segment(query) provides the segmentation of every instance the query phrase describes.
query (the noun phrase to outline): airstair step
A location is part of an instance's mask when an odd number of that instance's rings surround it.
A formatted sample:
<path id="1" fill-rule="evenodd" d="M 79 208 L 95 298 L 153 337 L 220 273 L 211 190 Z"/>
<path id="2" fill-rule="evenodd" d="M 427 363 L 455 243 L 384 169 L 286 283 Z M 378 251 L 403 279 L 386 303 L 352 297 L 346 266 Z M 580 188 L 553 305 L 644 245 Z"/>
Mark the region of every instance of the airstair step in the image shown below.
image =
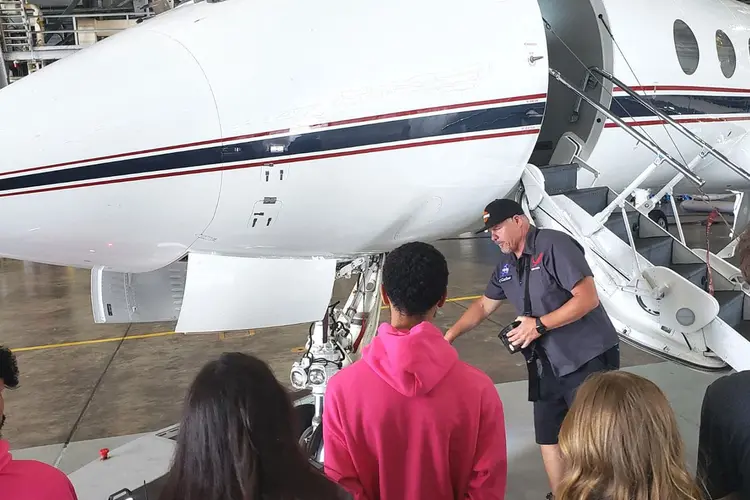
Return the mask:
<path id="1" fill-rule="evenodd" d="M 670 268 L 705 291 L 707 269 L 705 264 L 697 263 L 699 264 L 672 264 Z"/>
<path id="2" fill-rule="evenodd" d="M 573 191 L 577 189 L 577 180 L 578 164 L 562 164 L 560 165 L 549 165 L 540 168 L 545 180 L 545 191 L 550 195 L 560 194 L 569 191 Z"/>
<path id="3" fill-rule="evenodd" d="M 720 308 L 719 315 L 720 318 L 733 328 L 737 328 L 743 321 L 743 311 L 744 293 L 736 291 L 715 291 L 714 296 L 719 303 Z"/>
<path id="4" fill-rule="evenodd" d="M 629 245 L 629 240 L 621 211 L 617 210 L 613 212 L 605 223 L 605 227 L 622 239 L 626 243 Z M 638 237 L 637 225 L 639 221 L 639 212 L 635 211 L 630 211 L 627 215 L 634 239 Z"/>
<path id="5" fill-rule="evenodd" d="M 673 241 L 672 237 L 664 236 L 666 237 L 655 237 L 651 238 L 635 239 L 636 251 L 655 266 L 671 267 L 672 247 Z"/>
<path id="6" fill-rule="evenodd" d="M 609 189 L 605 186 L 599 187 L 579 189 L 562 193 L 577 204 L 592 216 L 602 211 L 607 205 Z"/>

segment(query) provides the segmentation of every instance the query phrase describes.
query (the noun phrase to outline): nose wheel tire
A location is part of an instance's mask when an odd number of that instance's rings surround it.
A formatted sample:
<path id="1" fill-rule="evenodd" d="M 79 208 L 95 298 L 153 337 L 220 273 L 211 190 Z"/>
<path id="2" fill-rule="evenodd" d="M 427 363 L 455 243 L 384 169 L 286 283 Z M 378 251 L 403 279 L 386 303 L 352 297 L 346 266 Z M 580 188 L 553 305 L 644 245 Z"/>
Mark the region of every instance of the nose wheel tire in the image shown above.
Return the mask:
<path id="1" fill-rule="evenodd" d="M 322 467 L 322 462 L 321 458 L 322 454 L 323 440 L 322 424 L 314 427 L 312 424 L 312 420 L 315 413 L 315 408 L 313 404 L 299 404 L 295 406 L 295 412 L 298 418 L 297 429 L 301 431 L 298 440 L 300 446 L 312 464 L 318 468 Z"/>
<path id="2" fill-rule="evenodd" d="M 312 465 L 322 470 L 323 464 L 322 450 L 323 446 L 323 433 L 322 424 L 315 427 L 309 426 L 302 434 L 299 441 L 303 451 Z"/>

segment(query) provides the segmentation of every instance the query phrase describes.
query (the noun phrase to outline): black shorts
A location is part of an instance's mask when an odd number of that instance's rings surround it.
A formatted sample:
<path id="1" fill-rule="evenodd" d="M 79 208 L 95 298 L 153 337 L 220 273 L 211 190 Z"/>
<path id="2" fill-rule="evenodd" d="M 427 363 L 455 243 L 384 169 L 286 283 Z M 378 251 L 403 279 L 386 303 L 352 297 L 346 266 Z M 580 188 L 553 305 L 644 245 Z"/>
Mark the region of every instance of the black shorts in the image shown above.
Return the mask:
<path id="1" fill-rule="evenodd" d="M 554 376 L 547 360 L 542 358 L 543 374 L 539 382 L 540 388 L 540 399 L 533 403 L 535 435 L 537 444 L 544 445 L 553 445 L 558 443 L 558 435 L 563 421 L 572 403 L 577 389 L 590 374 L 603 371 L 619 369 L 620 363 L 620 357 L 619 346 L 615 346 L 604 353 L 591 360 L 574 372 L 559 378 Z"/>

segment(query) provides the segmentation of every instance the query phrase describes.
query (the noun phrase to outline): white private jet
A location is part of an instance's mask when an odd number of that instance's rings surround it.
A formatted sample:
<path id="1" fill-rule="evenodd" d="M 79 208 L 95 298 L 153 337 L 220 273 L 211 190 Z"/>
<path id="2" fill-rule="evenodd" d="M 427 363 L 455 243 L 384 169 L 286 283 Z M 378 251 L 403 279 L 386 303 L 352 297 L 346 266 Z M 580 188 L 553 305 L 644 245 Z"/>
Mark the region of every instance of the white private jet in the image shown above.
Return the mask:
<path id="1" fill-rule="evenodd" d="M 92 269 L 92 305 L 96 323 L 176 321 L 179 333 L 227 330 L 313 322 L 306 352 L 292 370 L 292 385 L 314 390 L 316 413 L 305 438 L 318 458 L 322 396 L 328 376 L 352 360 L 373 335 L 378 322 L 380 267 L 384 253 L 408 240 L 435 240 L 478 225 L 483 207 L 497 196 L 521 199 L 537 225 L 565 230 L 584 243 L 603 303 L 625 341 L 670 360 L 704 371 L 750 368 L 750 294 L 736 269 L 711 251 L 691 249 L 665 230 L 666 216 L 655 204 L 665 194 L 739 192 L 734 225 L 735 234 L 747 224 L 750 183 L 750 6 L 731 0 L 568 0 L 477 0 L 459 6 L 452 2 L 386 0 L 377 4 L 191 0 L 47 67 L 0 91 L 1 137 L 0 184 L 0 255 L 16 259 Z M 328 312 L 333 282 L 354 273 L 360 274 L 345 307 Z"/>

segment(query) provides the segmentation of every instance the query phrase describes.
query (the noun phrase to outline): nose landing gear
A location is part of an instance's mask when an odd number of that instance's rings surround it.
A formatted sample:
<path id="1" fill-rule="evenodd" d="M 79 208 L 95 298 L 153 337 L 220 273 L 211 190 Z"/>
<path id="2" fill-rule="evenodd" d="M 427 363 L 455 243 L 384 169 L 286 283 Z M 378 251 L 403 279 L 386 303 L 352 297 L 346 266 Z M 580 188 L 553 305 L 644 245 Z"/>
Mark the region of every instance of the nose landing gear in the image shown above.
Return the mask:
<path id="1" fill-rule="evenodd" d="M 343 308 L 337 308 L 338 302 L 331 305 L 325 317 L 310 326 L 305 351 L 299 360 L 293 364 L 290 376 L 292 386 L 299 391 L 310 389 L 310 394 L 296 406 L 303 427 L 299 440 L 300 444 L 313 464 L 321 468 L 324 458 L 322 425 L 324 397 L 328 381 L 340 370 L 358 359 L 362 347 L 374 337 L 379 320 L 381 302 L 380 287 L 384 254 L 358 258 L 340 268 L 337 273 L 337 278 L 349 278 L 355 273 L 360 274 Z"/>

